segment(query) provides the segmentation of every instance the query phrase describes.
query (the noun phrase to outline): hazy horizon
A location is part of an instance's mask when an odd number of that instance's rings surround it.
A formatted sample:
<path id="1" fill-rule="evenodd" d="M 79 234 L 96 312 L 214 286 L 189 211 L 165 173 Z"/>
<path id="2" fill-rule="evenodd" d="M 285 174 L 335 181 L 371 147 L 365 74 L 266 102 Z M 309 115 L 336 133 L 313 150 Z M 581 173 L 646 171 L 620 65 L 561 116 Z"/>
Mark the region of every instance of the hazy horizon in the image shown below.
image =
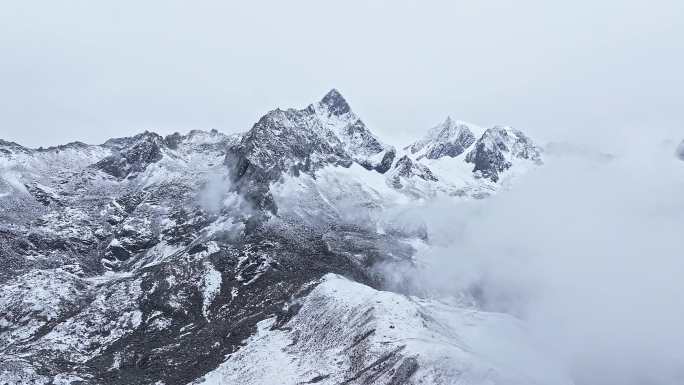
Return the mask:
<path id="1" fill-rule="evenodd" d="M 91 144 L 148 130 L 163 134 L 194 129 L 214 129 L 228 133 L 247 130 L 266 112 L 275 108 L 302 107 L 321 98 L 330 88 L 338 88 L 370 129 L 386 141 L 399 146 L 416 138 L 448 116 L 483 126 L 506 124 L 522 129 L 540 142 L 557 139 L 609 143 L 616 138 L 655 132 L 663 139 L 676 139 L 682 131 L 681 94 L 684 85 L 682 44 L 684 4 L 673 1 L 622 1 L 555 3 L 528 0 L 473 3 L 394 1 L 353 1 L 333 5 L 306 0 L 289 4 L 263 1 L 238 4 L 209 1 L 188 5 L 178 1 L 104 4 L 79 1 L 62 4 L 44 2 L 40 8 L 20 2 L 4 4 L 0 17 L 0 48 L 4 54 L 0 67 L 0 138 L 32 147 L 49 146 L 78 140 Z"/>

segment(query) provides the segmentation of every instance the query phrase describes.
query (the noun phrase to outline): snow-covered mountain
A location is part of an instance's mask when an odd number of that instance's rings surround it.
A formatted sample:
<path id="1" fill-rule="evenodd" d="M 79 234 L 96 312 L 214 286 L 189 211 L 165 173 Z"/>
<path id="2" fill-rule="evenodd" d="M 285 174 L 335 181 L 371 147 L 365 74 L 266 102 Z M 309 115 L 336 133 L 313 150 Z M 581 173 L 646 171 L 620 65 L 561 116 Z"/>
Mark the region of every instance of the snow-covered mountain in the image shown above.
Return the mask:
<path id="1" fill-rule="evenodd" d="M 480 311 L 477 302 L 415 297 L 389 285 L 379 266 L 414 264 L 417 244 L 430 248 L 430 235 L 420 223 L 400 226 L 384 214 L 403 205 L 417 205 L 434 198 L 465 200 L 484 197 L 510 185 L 518 177 L 542 162 L 542 150 L 520 131 L 505 127 L 485 129 L 448 119 L 403 151 L 383 142 L 354 113 L 340 93 L 334 90 L 304 109 L 271 110 L 243 134 L 225 135 L 213 130 L 163 136 L 150 132 L 93 145 L 73 143 L 41 150 L 0 140 L 0 346 L 0 383 L 72 384 L 269 384 L 273 383 L 370 384 L 462 383 L 466 384 L 569 383 L 561 371 L 538 355 L 515 317 Z M 521 371 L 514 358 L 539 360 L 539 372 Z M 497 354 L 500 349 L 516 350 L 519 354 Z"/>
<path id="2" fill-rule="evenodd" d="M 497 126 L 486 130 L 482 136 L 478 139 L 473 148 L 466 156 L 466 162 L 474 164 L 473 172 L 477 175 L 489 179 L 495 183 L 500 179 L 499 174 L 511 168 L 514 162 L 521 160 L 527 160 L 537 164 L 541 163 L 541 152 L 539 148 L 535 146 L 531 140 L 520 131 L 507 127 Z"/>
<path id="3" fill-rule="evenodd" d="M 434 127 L 429 130 L 424 138 L 407 147 L 407 149 L 419 159 L 423 157 L 430 159 L 438 159 L 445 156 L 456 157 L 461 154 L 476 141 L 475 135 L 481 135 L 483 130 L 475 125 L 460 121 L 453 121 L 450 116 L 443 123 Z"/>

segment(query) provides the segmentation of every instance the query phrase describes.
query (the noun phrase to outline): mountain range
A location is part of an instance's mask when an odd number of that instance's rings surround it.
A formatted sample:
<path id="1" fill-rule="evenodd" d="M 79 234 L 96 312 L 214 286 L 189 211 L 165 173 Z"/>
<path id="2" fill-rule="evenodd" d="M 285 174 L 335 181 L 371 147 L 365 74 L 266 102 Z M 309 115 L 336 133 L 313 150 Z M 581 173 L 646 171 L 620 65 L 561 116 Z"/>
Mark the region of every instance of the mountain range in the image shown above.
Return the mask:
<path id="1" fill-rule="evenodd" d="M 77 142 L 36 150 L 0 139 L 0 338 L 0 384 L 453 384 L 571 384 L 562 370 L 547 370 L 553 365 L 527 340 L 523 323 L 511 315 L 483 311 L 474 292 L 447 299 L 431 297 L 402 281 L 389 279 L 386 272 L 396 266 L 418 268 L 417 250 L 431 248 L 431 235 L 423 222 L 398 220 L 389 213 L 439 199 L 480 200 L 510 186 L 532 168 L 543 166 L 544 151 L 520 130 L 505 126 L 486 128 L 448 118 L 408 146 L 398 149 L 376 136 L 335 89 L 304 109 L 273 109 L 242 133 L 227 135 L 214 130 L 162 136 L 151 131 L 94 145 Z M 517 364 L 516 359 L 538 360 L 540 370 L 533 371 Z"/>

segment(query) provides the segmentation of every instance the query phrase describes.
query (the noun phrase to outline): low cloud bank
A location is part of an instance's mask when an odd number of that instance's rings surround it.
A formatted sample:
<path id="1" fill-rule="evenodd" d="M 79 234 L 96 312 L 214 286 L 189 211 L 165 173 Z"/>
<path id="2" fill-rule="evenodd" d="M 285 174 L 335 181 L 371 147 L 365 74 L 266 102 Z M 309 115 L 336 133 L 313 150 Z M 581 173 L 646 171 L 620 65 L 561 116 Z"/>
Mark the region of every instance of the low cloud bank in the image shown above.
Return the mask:
<path id="1" fill-rule="evenodd" d="M 637 146 L 607 162 L 579 154 L 563 154 L 547 157 L 547 164 L 523 178 L 511 189 L 487 200 L 472 202 L 439 201 L 425 207 L 413 208 L 394 216 L 396 222 L 406 221 L 406 227 L 426 224 L 431 247 L 419 251 L 420 273 L 403 274 L 395 269 L 393 278 L 402 279 L 411 276 L 410 285 L 432 292 L 444 294 L 471 293 L 486 309 L 512 313 L 526 320 L 532 334 L 543 348 L 564 362 L 578 384 L 607 385 L 667 384 L 684 383 L 684 202 L 684 165 L 673 153 L 673 146 Z"/>

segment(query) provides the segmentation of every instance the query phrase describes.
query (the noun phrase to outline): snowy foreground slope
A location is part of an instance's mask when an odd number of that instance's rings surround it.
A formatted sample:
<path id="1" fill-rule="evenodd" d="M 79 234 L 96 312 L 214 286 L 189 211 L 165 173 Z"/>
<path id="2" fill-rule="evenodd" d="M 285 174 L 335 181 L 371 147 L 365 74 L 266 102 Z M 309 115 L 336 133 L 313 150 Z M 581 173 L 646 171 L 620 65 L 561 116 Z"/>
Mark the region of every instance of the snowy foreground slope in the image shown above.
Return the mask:
<path id="1" fill-rule="evenodd" d="M 479 311 L 433 300 L 427 300 L 374 289 L 336 275 L 326 275 L 310 294 L 295 305 L 301 306 L 295 316 L 289 319 L 270 318 L 259 323 L 257 333 L 247 341 L 247 345 L 229 357 L 226 362 L 197 382 L 209 385 L 228 384 L 293 384 L 306 383 L 339 384 L 343 383 L 378 384 L 571 384 L 562 371 L 534 350 L 525 334 L 524 327 L 518 320 L 506 315 Z"/>
<path id="2" fill-rule="evenodd" d="M 0 336 L 0 384 L 223 384 L 370 383 L 567 384 L 562 371 L 536 353 L 520 321 L 507 315 L 482 312 L 470 293 L 453 293 L 462 300 L 412 297 L 410 288 L 390 283 L 385 273 L 397 266 L 416 268 L 417 247 L 430 251 L 431 236 L 423 222 L 397 221 L 391 213 L 438 199 L 472 200 L 484 198 L 502 188 L 508 188 L 529 169 L 542 165 L 542 151 L 521 131 L 503 125 L 486 129 L 448 119 L 406 149 L 395 148 L 374 135 L 335 89 L 319 101 L 303 109 L 272 110 L 248 131 L 233 135 L 199 131 L 163 137 L 152 132 L 109 140 L 100 146 L 75 143 L 44 149 L 29 149 L 12 142 L 0 141 Z M 533 361 L 539 365 L 519 365 L 519 360 Z"/>

